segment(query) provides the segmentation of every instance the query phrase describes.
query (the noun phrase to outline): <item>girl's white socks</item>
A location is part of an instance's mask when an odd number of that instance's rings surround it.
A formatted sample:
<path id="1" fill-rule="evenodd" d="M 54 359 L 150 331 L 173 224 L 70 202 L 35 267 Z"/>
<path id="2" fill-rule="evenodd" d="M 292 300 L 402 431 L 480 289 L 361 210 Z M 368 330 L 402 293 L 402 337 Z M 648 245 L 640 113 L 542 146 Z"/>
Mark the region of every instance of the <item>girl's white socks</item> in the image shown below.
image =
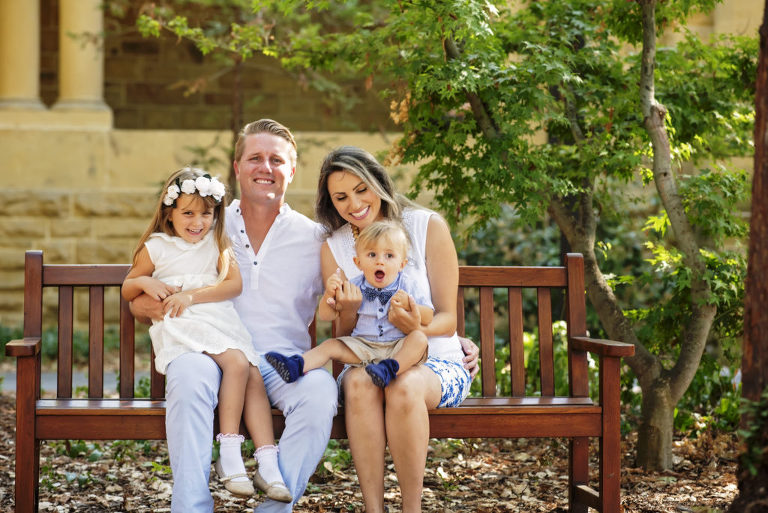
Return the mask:
<path id="1" fill-rule="evenodd" d="M 241 453 L 241 445 L 244 440 L 244 436 L 237 434 L 227 434 L 219 433 L 216 438 L 220 443 L 220 461 L 223 472 L 227 476 L 235 474 L 245 474 L 246 472 Z M 247 476 L 232 478 L 232 482 L 250 481 Z"/>
<path id="2" fill-rule="evenodd" d="M 255 451 L 254 456 L 258 464 L 258 471 L 266 483 L 270 484 L 275 482 L 284 483 L 284 481 L 278 465 L 278 447 L 274 445 L 267 445 L 260 447 Z"/>

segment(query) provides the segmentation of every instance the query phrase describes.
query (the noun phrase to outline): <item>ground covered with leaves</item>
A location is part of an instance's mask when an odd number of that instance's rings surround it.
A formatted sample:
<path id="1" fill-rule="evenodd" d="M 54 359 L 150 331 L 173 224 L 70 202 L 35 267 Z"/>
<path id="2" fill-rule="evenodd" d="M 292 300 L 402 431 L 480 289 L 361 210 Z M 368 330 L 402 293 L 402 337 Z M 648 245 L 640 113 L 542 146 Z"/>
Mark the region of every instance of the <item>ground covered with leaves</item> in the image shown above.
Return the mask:
<path id="1" fill-rule="evenodd" d="M 565 440 L 539 439 L 435 440 L 431 441 L 423 503 L 425 512 L 565 512 L 567 508 L 567 444 Z M 60 513 L 135 512 L 170 512 L 171 480 L 165 442 L 110 442 L 46 442 L 41 448 L 40 510 Z M 674 470 L 660 473 L 646 473 L 632 465 L 635 437 L 630 435 L 625 439 L 622 469 L 622 503 L 625 513 L 678 512 L 712 512 L 725 510 L 736 494 L 736 445 L 733 435 L 713 436 L 706 432 L 695 439 L 681 439 L 674 444 Z M 332 441 L 324 459 L 311 481 L 306 493 L 295 507 L 295 512 L 362 512 L 362 500 L 345 442 Z M 12 396 L 3 394 L 0 398 L 0 510 L 13 512 L 15 412 Z M 234 499 L 213 477 L 210 484 L 217 512 L 230 513 L 250 511 L 262 498 Z M 399 511 L 399 493 L 394 469 L 390 462 L 386 479 L 386 498 L 390 513 Z"/>

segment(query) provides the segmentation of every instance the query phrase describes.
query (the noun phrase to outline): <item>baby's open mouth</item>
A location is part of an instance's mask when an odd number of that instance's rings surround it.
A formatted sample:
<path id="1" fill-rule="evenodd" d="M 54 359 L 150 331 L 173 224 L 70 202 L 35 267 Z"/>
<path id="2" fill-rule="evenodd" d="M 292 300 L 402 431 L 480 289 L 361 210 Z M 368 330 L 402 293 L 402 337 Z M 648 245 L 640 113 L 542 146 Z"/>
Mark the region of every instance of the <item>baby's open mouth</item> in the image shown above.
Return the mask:
<path id="1" fill-rule="evenodd" d="M 386 272 L 379 270 L 375 272 L 375 277 L 380 280 L 384 278 Z"/>

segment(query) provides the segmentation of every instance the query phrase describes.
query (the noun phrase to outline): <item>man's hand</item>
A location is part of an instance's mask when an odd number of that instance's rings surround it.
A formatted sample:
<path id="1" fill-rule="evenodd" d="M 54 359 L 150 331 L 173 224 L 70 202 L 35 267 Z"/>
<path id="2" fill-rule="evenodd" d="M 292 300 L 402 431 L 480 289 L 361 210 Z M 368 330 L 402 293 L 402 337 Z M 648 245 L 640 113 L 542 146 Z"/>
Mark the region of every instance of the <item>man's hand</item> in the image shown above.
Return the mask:
<path id="1" fill-rule="evenodd" d="M 141 322 L 147 324 L 149 324 L 151 320 L 163 320 L 163 305 L 161 301 L 153 298 L 146 294 L 141 294 L 135 298 L 130 303 L 130 309 L 135 318 Z"/>
<path id="2" fill-rule="evenodd" d="M 458 337 L 465 355 L 463 359 L 464 368 L 468 370 L 472 380 L 476 376 L 479 370 L 479 347 L 470 339 L 463 337 Z"/>

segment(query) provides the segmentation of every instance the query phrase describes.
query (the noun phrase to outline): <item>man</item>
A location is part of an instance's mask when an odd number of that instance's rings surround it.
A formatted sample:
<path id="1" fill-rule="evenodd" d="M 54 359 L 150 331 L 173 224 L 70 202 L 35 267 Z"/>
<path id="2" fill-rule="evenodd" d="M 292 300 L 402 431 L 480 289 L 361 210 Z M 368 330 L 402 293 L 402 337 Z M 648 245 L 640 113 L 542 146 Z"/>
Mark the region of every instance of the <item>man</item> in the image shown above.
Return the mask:
<path id="1" fill-rule="evenodd" d="M 259 353 L 274 350 L 289 354 L 301 353 L 311 348 L 308 327 L 313 318 L 322 289 L 320 266 L 320 226 L 292 209 L 284 202 L 285 192 L 296 171 L 296 143 L 289 130 L 275 121 L 263 119 L 244 126 L 237 142 L 233 166 L 241 191 L 241 198 L 227 207 L 226 224 L 243 280 L 243 292 L 233 303 L 251 335 L 254 346 Z M 214 361 L 205 354 L 187 353 L 173 360 L 167 368 L 167 401 L 166 428 L 169 453 L 174 480 L 171 513 L 207 513 L 213 510 L 213 501 L 208 487 L 213 435 L 213 411 L 216 406 L 221 373 Z M 260 368 L 270 402 L 285 415 L 285 430 L 280 438 L 278 459 L 281 472 L 295 502 L 299 500 L 326 447 L 337 405 L 337 388 L 333 376 L 321 369 L 309 372 L 294 383 L 286 383 L 264 360 Z M 148 298 L 137 298 L 131 306 L 135 316 L 148 318 L 162 317 L 159 304 Z M 255 507 L 256 512 L 289 512 L 293 505 L 267 500 Z"/>

